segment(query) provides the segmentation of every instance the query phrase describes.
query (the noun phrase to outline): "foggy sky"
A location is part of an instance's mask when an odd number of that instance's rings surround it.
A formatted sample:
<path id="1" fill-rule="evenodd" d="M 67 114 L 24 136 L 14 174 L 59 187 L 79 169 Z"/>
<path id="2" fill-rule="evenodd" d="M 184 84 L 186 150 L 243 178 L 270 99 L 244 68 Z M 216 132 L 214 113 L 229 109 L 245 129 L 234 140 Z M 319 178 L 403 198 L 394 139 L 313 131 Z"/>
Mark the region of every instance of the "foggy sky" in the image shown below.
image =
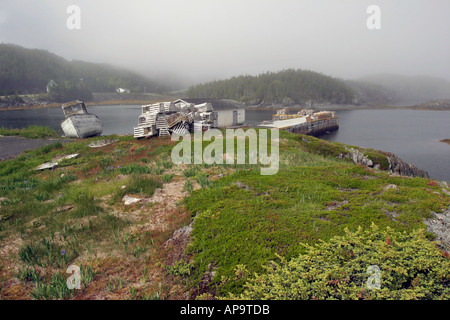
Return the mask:
<path id="1" fill-rule="evenodd" d="M 29 48 L 45 49 L 68 59 L 110 63 L 132 69 L 148 76 L 163 74 L 184 77 L 192 81 L 203 81 L 226 78 L 243 74 L 256 74 L 290 68 L 307 69 L 346 79 L 352 79 L 376 73 L 397 73 L 411 75 L 427 75 L 450 79 L 450 0 L 277 0 L 43 0 L 0 0 L 0 42 L 17 44 Z M 81 10 L 81 30 L 69 30 L 65 24 L 70 15 L 65 12 L 69 5 L 78 5 Z M 373 4 L 381 7 L 381 30 L 369 30 L 366 25 L 369 15 L 366 11 L 368 6 Z"/>

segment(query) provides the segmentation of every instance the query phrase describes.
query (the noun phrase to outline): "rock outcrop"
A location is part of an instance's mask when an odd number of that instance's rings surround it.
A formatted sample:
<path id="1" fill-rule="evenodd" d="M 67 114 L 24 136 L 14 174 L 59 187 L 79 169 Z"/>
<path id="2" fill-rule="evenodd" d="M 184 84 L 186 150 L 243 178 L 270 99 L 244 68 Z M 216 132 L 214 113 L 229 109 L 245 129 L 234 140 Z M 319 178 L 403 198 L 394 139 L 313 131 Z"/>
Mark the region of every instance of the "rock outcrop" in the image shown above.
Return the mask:
<path id="1" fill-rule="evenodd" d="M 450 232 L 449 234 L 450 226 L 450 206 L 446 211 L 442 213 L 438 213 L 432 212 L 433 218 L 428 219 L 423 222 L 427 225 L 427 231 L 432 233 L 436 235 L 436 240 L 438 241 L 438 245 L 445 251 L 450 251 Z"/>
<path id="2" fill-rule="evenodd" d="M 407 176 L 416 177 L 429 178 L 429 175 L 425 170 L 419 169 L 413 165 L 407 163 L 401 159 L 396 155 L 391 153 L 384 152 L 389 162 L 389 171 L 396 174 Z"/>
<path id="3" fill-rule="evenodd" d="M 416 177 L 429 178 L 429 175 L 425 170 L 419 169 L 413 165 L 408 163 L 401 159 L 396 155 L 391 153 L 379 151 L 386 157 L 389 163 L 388 171 L 394 174 L 405 176 Z M 353 148 L 345 147 L 348 152 L 347 154 L 340 153 L 338 157 L 342 159 L 344 158 L 348 158 L 352 159 L 355 164 L 359 164 L 365 166 L 380 169 L 380 164 L 377 164 L 361 151 Z"/>
<path id="4" fill-rule="evenodd" d="M 355 164 L 360 164 L 369 167 L 373 167 L 375 166 L 372 160 L 370 160 L 366 155 L 365 157 L 364 153 L 356 149 L 352 148 L 347 148 L 346 146 L 346 149 L 350 152 L 347 154 L 342 154 L 342 152 L 339 156 L 341 159 L 345 157 L 352 159 Z"/>

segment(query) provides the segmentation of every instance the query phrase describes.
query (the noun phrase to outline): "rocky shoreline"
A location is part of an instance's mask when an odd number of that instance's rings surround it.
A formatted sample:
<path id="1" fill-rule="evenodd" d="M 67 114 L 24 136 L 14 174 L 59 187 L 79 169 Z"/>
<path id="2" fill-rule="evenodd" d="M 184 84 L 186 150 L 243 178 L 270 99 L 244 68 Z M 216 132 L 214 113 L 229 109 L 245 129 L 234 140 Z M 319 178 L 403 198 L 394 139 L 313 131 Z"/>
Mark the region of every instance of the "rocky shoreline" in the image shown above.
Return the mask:
<path id="1" fill-rule="evenodd" d="M 400 158 L 396 155 L 388 152 L 379 151 L 385 156 L 389 163 L 389 166 L 386 170 L 393 174 L 396 174 L 402 176 L 429 178 L 429 175 L 427 171 L 418 168 L 413 165 L 406 162 Z M 373 168 L 380 169 L 380 163 L 375 163 L 367 156 L 359 150 L 352 148 L 345 148 L 348 152 L 347 154 L 341 153 L 337 157 L 341 159 L 346 158 L 352 159 L 355 164 L 359 164 L 364 166 Z"/>
<path id="2" fill-rule="evenodd" d="M 450 99 L 446 99 L 444 100 L 435 100 L 425 103 L 417 105 L 411 107 L 412 109 L 423 110 L 450 110 Z"/>
<path id="3" fill-rule="evenodd" d="M 26 109 L 39 108 L 44 108 L 60 106 L 61 104 L 53 102 L 49 100 L 44 100 L 36 97 L 24 96 L 9 96 L 7 97 L 0 97 L 0 110 Z"/>
<path id="4" fill-rule="evenodd" d="M 424 170 L 418 168 L 413 165 L 408 163 L 401 159 L 396 155 L 391 153 L 385 152 L 384 152 L 389 162 L 389 171 L 395 174 L 406 176 L 416 177 L 429 178 L 429 174 Z"/>
<path id="5" fill-rule="evenodd" d="M 276 110 L 280 108 L 280 105 L 268 104 L 246 104 L 228 99 L 191 99 L 187 98 L 183 95 L 174 95 L 174 93 L 162 94 L 139 94 L 135 93 L 125 94 L 101 92 L 97 93 L 93 93 L 93 100 L 85 103 L 88 105 L 144 104 L 161 101 L 172 100 L 177 98 L 181 98 L 185 100 L 219 100 L 250 110 Z M 292 111 L 298 111 L 307 107 L 317 110 L 330 110 L 334 111 L 345 110 L 370 109 L 402 109 L 425 110 L 438 110 L 436 111 L 450 110 L 450 99 L 444 100 L 434 100 L 426 103 L 408 106 L 398 106 L 369 104 L 365 105 L 357 104 L 341 104 L 319 103 L 311 103 L 303 105 L 293 104 L 289 104 L 284 107 Z M 25 96 L 16 96 L 0 97 L 0 110 L 30 109 L 59 107 L 62 103 L 59 103 L 45 99 L 41 96 Z"/>

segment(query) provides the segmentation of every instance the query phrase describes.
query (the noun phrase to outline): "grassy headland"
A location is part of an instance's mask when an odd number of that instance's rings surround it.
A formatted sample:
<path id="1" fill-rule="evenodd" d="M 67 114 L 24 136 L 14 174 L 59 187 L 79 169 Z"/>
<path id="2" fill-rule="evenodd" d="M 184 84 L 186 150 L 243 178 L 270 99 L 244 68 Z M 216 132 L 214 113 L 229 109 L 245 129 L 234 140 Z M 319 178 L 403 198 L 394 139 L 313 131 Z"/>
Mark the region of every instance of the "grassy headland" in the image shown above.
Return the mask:
<path id="1" fill-rule="evenodd" d="M 170 159 L 171 150 L 175 143 L 165 138 L 136 140 L 129 136 L 108 138 L 113 144 L 100 148 L 90 148 L 89 143 L 106 137 L 81 140 L 66 144 L 56 143 L 0 163 L 0 296 L 4 299 L 162 299 L 215 298 L 241 294 L 254 273 L 271 275 L 265 268 L 284 259 L 289 260 L 310 252 L 303 244 L 313 245 L 345 235 L 346 229 L 355 232 L 360 228 L 370 230 L 374 222 L 382 231 L 389 227 L 396 232 L 426 230 L 424 219 L 433 218 L 432 212 L 441 212 L 449 207 L 450 199 L 446 189 L 430 179 L 397 176 L 385 171 L 356 165 L 348 160 L 335 158 L 334 151 L 342 148 L 342 144 L 329 144 L 330 151 L 321 154 L 304 144 L 301 136 L 280 132 L 280 168 L 277 175 L 261 176 L 259 165 L 188 165 L 174 166 Z M 80 290 L 68 290 L 64 284 L 68 276 L 66 270 L 69 265 L 81 266 L 82 285 Z M 77 153 L 79 157 L 61 161 L 55 170 L 36 172 L 35 167 L 56 157 Z M 412 266 L 401 285 L 408 289 L 419 271 Z M 448 256 L 434 245 L 442 271 L 447 269 Z M 142 200 L 126 207 L 122 199 L 127 195 Z M 434 234 L 424 232 L 423 236 L 426 241 L 434 240 Z M 342 258 L 352 262 L 351 254 Z M 372 160 L 380 155 L 373 151 Z M 448 289 L 444 296 L 449 297 Z"/>

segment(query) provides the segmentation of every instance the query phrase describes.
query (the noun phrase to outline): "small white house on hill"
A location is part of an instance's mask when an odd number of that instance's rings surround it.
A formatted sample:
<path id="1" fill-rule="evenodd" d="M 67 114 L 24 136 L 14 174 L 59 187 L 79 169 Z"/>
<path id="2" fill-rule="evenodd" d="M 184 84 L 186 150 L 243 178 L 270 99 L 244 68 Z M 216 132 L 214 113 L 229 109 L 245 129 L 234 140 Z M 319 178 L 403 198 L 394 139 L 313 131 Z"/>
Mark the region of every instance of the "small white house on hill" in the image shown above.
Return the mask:
<path id="1" fill-rule="evenodd" d="M 118 93 L 129 93 L 132 92 L 128 89 L 121 88 L 117 88 L 116 91 Z"/>
<path id="2" fill-rule="evenodd" d="M 49 93 L 51 89 L 52 88 L 57 86 L 56 82 L 54 80 L 50 80 L 46 87 L 47 93 Z"/>

